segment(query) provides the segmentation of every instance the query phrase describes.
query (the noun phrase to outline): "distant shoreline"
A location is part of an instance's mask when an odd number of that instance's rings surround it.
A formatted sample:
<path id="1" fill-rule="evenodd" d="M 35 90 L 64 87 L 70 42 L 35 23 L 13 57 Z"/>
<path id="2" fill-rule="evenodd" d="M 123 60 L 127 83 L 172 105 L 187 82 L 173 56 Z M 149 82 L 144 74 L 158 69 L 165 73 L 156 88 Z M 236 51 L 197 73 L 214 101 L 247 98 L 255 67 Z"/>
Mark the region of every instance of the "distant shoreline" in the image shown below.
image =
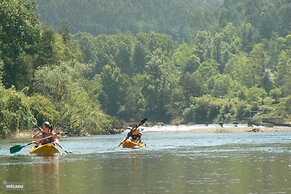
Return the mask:
<path id="1" fill-rule="evenodd" d="M 11 135 L 12 136 L 5 138 L 8 139 L 32 139 L 32 132 L 30 131 L 20 131 L 22 132 L 15 133 Z"/>
<path id="2" fill-rule="evenodd" d="M 185 131 L 196 133 L 233 133 L 252 132 L 256 132 L 260 133 L 267 132 L 271 133 L 276 132 L 291 132 L 291 127 L 283 126 L 265 127 L 267 126 L 254 126 L 250 127 L 246 125 L 238 125 L 236 128 L 235 125 L 229 124 L 225 124 L 224 127 L 214 124 L 206 125 L 200 124 L 202 125 L 168 125 L 165 124 L 161 125 L 157 125 L 140 127 L 144 129 L 144 132 L 187 132 Z M 32 135 L 31 131 L 23 131 L 14 134 L 9 137 L 5 138 L 8 139 L 31 139 Z M 114 134 L 121 133 L 126 130 L 119 129 L 115 129 L 113 130 L 117 133 Z M 72 137 L 82 137 L 77 135 L 72 135 L 74 136 L 69 136 Z M 86 136 L 90 136 L 92 135 L 88 135 Z"/>
<path id="3" fill-rule="evenodd" d="M 145 132 L 159 132 L 166 131 L 179 132 L 186 131 L 198 133 L 233 133 L 252 132 L 291 132 L 291 127 L 281 126 L 268 127 L 264 126 L 254 126 L 240 125 L 236 126 L 231 124 L 227 124 L 222 127 L 219 125 L 212 124 L 210 125 L 157 125 L 150 127 L 143 127 L 145 130 Z"/>

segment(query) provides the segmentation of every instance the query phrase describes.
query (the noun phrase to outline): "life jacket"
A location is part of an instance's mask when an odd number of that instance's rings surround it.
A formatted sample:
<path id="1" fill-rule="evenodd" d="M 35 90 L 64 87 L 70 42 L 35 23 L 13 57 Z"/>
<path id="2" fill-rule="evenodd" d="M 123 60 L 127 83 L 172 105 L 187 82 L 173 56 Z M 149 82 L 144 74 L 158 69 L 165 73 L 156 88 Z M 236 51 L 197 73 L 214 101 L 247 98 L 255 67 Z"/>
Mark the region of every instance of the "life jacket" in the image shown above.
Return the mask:
<path id="1" fill-rule="evenodd" d="M 141 136 L 143 134 L 141 132 L 138 128 L 134 130 L 133 129 L 132 134 L 134 136 Z"/>
<path id="2" fill-rule="evenodd" d="M 42 145 L 54 142 L 54 138 L 52 137 L 45 139 L 40 141 L 41 145 Z M 54 135 L 52 133 L 48 133 L 42 132 L 41 138 L 45 138 L 49 136 L 50 136 Z"/>

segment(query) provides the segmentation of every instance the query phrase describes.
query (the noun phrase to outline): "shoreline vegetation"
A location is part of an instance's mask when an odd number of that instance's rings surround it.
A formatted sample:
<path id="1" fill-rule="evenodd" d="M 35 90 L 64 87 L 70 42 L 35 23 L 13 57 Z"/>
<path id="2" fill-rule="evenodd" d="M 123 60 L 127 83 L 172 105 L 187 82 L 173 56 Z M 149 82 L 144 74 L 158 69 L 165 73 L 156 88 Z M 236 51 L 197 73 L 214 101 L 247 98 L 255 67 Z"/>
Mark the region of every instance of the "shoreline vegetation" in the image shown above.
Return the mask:
<path id="1" fill-rule="evenodd" d="M 290 17 L 291 9 L 289 0 L 234 0 L 230 1 L 200 0 L 168 0 L 166 4 L 162 0 L 132 1 L 100 0 L 96 1 L 65 0 L 61 1 L 57 0 L 44 1 L 38 0 L 0 0 L 0 137 L 8 137 L 25 129 L 33 129 L 33 122 L 40 126 L 44 121 L 48 121 L 68 135 L 93 135 L 115 133 L 114 128 L 122 128 L 129 121 L 137 121 L 142 118 L 174 124 L 189 123 L 246 123 L 259 125 L 269 122 L 268 126 L 291 122 L 291 32 Z M 68 25 L 61 25 L 62 21 L 68 21 Z"/>

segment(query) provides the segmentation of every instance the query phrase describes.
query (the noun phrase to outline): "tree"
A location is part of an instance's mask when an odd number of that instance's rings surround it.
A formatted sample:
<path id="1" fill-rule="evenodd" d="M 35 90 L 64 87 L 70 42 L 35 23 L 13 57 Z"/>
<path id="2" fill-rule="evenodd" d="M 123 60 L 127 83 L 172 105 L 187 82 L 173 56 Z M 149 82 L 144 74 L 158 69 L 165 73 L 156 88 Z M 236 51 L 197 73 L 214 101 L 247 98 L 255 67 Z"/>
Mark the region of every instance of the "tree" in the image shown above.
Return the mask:
<path id="1" fill-rule="evenodd" d="M 90 70 L 90 66 L 74 61 L 70 62 L 63 62 L 58 65 L 40 68 L 36 71 L 34 83 L 34 88 L 36 93 L 48 96 L 53 102 L 60 116 L 59 117 L 60 122 L 57 124 L 67 130 L 68 133 L 77 135 L 90 133 L 91 134 L 98 134 L 108 130 L 112 123 L 111 118 L 102 111 L 98 100 L 99 88 L 98 83 L 97 86 L 86 86 L 93 83 L 85 78 Z M 86 90 L 90 88 L 90 92 Z M 99 81 L 97 78 L 95 81 Z"/>
<path id="2" fill-rule="evenodd" d="M 254 83 L 260 86 L 264 85 L 263 84 L 263 80 L 264 76 L 265 75 L 267 70 L 267 65 L 265 64 L 268 64 L 270 58 L 269 57 L 267 51 L 266 53 L 265 45 L 260 43 L 259 44 L 255 44 L 250 54 L 250 65 L 254 73 L 253 75 L 253 79 Z"/>
<path id="3" fill-rule="evenodd" d="M 217 76 L 219 73 L 218 65 L 214 60 L 210 60 L 202 63 L 194 74 L 194 75 L 199 83 L 201 83 L 201 85 L 203 93 L 208 93 L 208 87 L 209 81 L 210 81 L 212 77 Z"/>
<path id="4" fill-rule="evenodd" d="M 185 43 L 184 43 L 180 45 L 179 46 L 175 51 L 174 56 L 173 54 L 173 59 L 177 67 L 178 66 L 181 72 L 188 72 L 192 73 L 195 71 L 196 71 L 200 64 L 200 60 L 197 55 L 196 52 L 197 52 L 195 46 L 191 46 Z"/>
<path id="5" fill-rule="evenodd" d="M 222 74 L 224 70 L 226 64 L 231 57 L 238 53 L 241 47 L 241 40 L 237 28 L 231 24 L 228 24 L 223 28 L 221 32 L 215 34 L 213 38 L 213 47 L 211 52 L 211 56 L 219 65 L 219 70 Z"/>
<path id="6" fill-rule="evenodd" d="M 200 60 L 201 63 L 211 58 L 211 50 L 213 45 L 212 44 L 212 38 L 213 34 L 211 32 L 205 31 L 200 31 L 196 33 L 193 38 L 193 41 L 197 48 L 197 55 Z"/>
<path id="7" fill-rule="evenodd" d="M 209 96 L 204 96 L 200 97 L 195 97 L 191 98 L 191 101 L 189 106 L 184 111 L 184 117 L 186 122 L 205 123 L 210 123 L 215 122 L 216 118 L 218 118 L 218 116 L 223 105 L 223 100 L 212 98 Z"/>
<path id="8" fill-rule="evenodd" d="M 148 52 L 145 47 L 141 42 L 140 42 L 136 44 L 133 53 L 133 59 L 134 72 L 137 73 L 141 73 L 145 68 L 147 61 L 146 57 L 148 53 Z"/>
<path id="9" fill-rule="evenodd" d="M 153 54 L 149 56 L 150 59 L 146 67 L 146 73 L 145 84 L 142 92 L 145 98 L 146 106 L 146 111 L 145 113 L 147 117 L 155 119 L 161 121 L 168 121 L 171 117 L 171 113 L 169 110 L 173 97 L 174 92 L 177 87 L 179 76 L 174 66 L 169 59 L 164 53 L 161 49 L 158 49 L 153 52 Z"/>
<path id="10" fill-rule="evenodd" d="M 32 60 L 32 55 L 36 50 L 37 43 L 39 42 L 40 36 L 40 26 L 39 21 L 35 13 L 35 3 L 31 1 L 4 0 L 0 2 L 0 47 L 2 55 L 2 59 L 4 63 L 4 84 L 8 87 L 14 85 L 18 88 L 22 88 L 25 86 L 30 84 L 32 76 L 33 69 Z"/>
<path id="11" fill-rule="evenodd" d="M 194 74 L 196 73 L 189 74 L 191 73 L 186 72 L 182 77 L 181 75 L 180 82 L 183 89 L 183 93 L 185 97 L 186 102 L 187 101 L 191 98 L 189 97 L 197 97 L 202 95 L 204 91 L 203 90 L 203 86 L 202 88 L 203 82 L 202 83 L 200 79 L 197 78 L 199 77 Z"/>
<path id="12" fill-rule="evenodd" d="M 240 53 L 231 58 L 226 66 L 226 68 L 225 72 L 231 76 L 232 78 L 233 79 L 244 85 L 248 87 L 254 86 L 256 83 L 254 79 L 255 75 L 255 71 L 252 69 L 254 69 L 251 64 L 250 58 L 244 53 Z"/>
<path id="13" fill-rule="evenodd" d="M 246 97 L 247 101 L 251 104 L 261 104 L 261 105 L 263 104 L 263 100 L 267 95 L 266 91 L 262 88 L 254 87 L 252 87 L 247 90 Z"/>
<path id="14" fill-rule="evenodd" d="M 279 57 L 279 62 L 277 68 L 278 72 L 277 70 L 276 80 L 277 84 L 282 88 L 282 93 L 283 91 L 284 96 L 290 95 L 291 93 L 291 66 L 290 53 L 285 51 L 282 51 Z"/>
<path id="15" fill-rule="evenodd" d="M 4 64 L 2 60 L 1 59 L 0 57 L 0 87 L 2 87 L 3 83 L 3 72 Z"/>
<path id="16" fill-rule="evenodd" d="M 270 91 L 270 96 L 278 103 L 279 102 L 279 98 L 282 97 L 282 92 L 280 88 L 275 88 Z"/>
<path id="17" fill-rule="evenodd" d="M 137 120 L 145 116 L 146 104 L 145 97 L 142 91 L 143 91 L 143 87 L 145 84 L 146 79 L 145 75 L 139 74 L 138 74 L 127 80 L 129 81 L 126 83 L 125 92 L 124 101 L 122 105 L 122 109 L 120 113 L 120 118 L 121 118 L 127 121 L 132 120 L 136 121 Z"/>
<path id="18" fill-rule="evenodd" d="M 123 75 L 118 67 L 113 65 L 105 65 L 103 68 L 101 75 L 102 91 L 100 98 L 102 105 L 102 106 L 106 113 L 107 113 L 114 116 L 118 116 L 121 110 L 121 107 L 124 101 L 125 95 L 125 89 L 127 85 L 125 75 Z"/>
<path id="19" fill-rule="evenodd" d="M 230 90 L 232 90 L 233 89 L 232 84 L 233 81 L 230 76 L 226 75 L 219 75 L 212 77 L 210 81 L 209 80 L 208 89 L 210 94 L 215 97 L 223 97 L 228 95 Z"/>

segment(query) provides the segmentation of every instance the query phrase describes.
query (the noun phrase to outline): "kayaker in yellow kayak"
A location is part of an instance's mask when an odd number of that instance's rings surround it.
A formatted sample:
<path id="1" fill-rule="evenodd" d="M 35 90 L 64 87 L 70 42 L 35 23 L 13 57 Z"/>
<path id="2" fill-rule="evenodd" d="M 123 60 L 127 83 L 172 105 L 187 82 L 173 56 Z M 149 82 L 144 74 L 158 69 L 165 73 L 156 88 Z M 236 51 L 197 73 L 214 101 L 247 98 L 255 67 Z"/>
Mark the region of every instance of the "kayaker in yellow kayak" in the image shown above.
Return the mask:
<path id="1" fill-rule="evenodd" d="M 33 136 L 34 139 L 42 139 L 39 141 L 35 140 L 41 145 L 44 145 L 49 143 L 58 142 L 58 138 L 59 138 L 57 134 L 53 129 L 51 125 L 48 121 L 47 121 L 43 123 L 42 128 L 40 128 L 40 130 L 35 134 Z M 50 138 L 46 138 L 47 137 L 48 137 L 51 136 Z M 44 139 L 45 137 L 46 139 Z"/>
<path id="2" fill-rule="evenodd" d="M 126 141 L 129 139 L 134 142 L 137 143 L 141 143 L 142 132 L 141 131 L 136 124 L 128 133 L 126 137 L 119 145 L 120 146 Z"/>
<path id="3" fill-rule="evenodd" d="M 142 133 L 140 129 L 139 129 L 137 125 L 135 125 L 130 131 L 127 135 L 125 139 L 126 140 L 130 138 L 132 139 L 130 140 L 137 142 L 137 143 L 141 142 Z"/>

